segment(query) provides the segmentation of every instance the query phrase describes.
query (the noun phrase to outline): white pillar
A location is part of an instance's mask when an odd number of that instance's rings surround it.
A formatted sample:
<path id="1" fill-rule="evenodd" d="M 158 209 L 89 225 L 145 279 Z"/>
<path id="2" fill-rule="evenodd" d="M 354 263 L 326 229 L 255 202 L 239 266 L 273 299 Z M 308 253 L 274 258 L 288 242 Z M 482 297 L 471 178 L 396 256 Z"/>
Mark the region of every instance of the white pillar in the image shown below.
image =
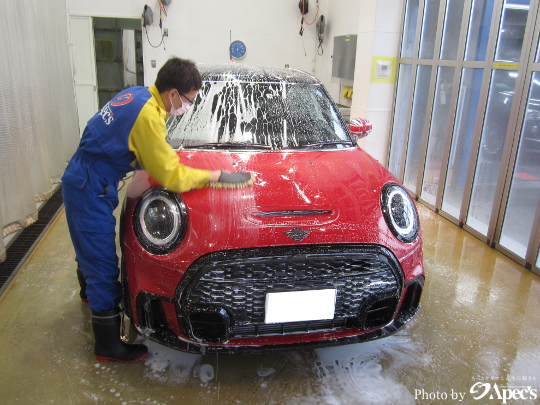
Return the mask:
<path id="1" fill-rule="evenodd" d="M 353 94 L 351 110 L 351 119 L 357 117 L 364 117 L 372 122 L 373 130 L 369 136 L 360 141 L 361 147 L 382 164 L 387 165 L 390 131 L 390 124 L 393 112 L 392 105 L 395 89 L 395 74 L 400 42 L 401 28 L 403 16 L 404 0 L 360 0 L 361 8 L 358 35 Z M 377 77 L 373 69 L 378 59 L 382 64 L 388 66 L 391 61 L 392 69 L 390 77 Z"/>
<path id="2" fill-rule="evenodd" d="M 122 30 L 123 35 L 122 38 L 123 48 L 124 82 L 124 87 L 136 86 L 137 84 L 136 64 L 135 35 L 135 31 L 131 29 L 126 29 Z"/>

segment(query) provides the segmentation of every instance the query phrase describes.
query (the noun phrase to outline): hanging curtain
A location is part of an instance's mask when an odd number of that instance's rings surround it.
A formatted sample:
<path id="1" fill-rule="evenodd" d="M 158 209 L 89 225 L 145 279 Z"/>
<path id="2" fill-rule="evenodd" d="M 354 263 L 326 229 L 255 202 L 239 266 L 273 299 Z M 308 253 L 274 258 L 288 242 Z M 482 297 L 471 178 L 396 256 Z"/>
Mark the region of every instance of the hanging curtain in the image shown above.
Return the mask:
<path id="1" fill-rule="evenodd" d="M 138 85 L 137 84 L 136 64 L 135 35 L 135 31 L 131 29 L 123 29 L 122 32 L 123 53 L 124 75 L 124 88 Z"/>
<path id="2" fill-rule="evenodd" d="M 79 142 L 79 135 L 69 43 L 67 4 L 65 0 L 28 0 L 24 1 L 3 1 L 0 14 L 0 115 L 0 227 L 2 234 L 0 240 L 0 262 L 6 255 L 3 239 L 8 235 L 36 221 L 38 217 L 37 203 L 50 197 L 64 170 L 66 162 L 72 156 Z"/>

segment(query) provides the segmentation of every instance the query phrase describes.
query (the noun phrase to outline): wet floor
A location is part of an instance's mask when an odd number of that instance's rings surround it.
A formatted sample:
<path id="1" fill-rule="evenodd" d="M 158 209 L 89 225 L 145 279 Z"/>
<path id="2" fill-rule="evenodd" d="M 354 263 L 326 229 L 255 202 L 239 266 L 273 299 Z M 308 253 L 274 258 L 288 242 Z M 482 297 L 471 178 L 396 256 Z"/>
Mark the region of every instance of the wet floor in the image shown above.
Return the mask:
<path id="1" fill-rule="evenodd" d="M 304 405 L 409 404 L 540 404 L 540 278 L 423 207 L 419 206 L 424 238 L 425 269 L 427 278 L 420 313 L 407 327 L 394 336 L 367 343 L 331 348 L 262 355 L 200 355 L 186 354 L 149 342 L 150 354 L 147 361 L 133 364 L 97 363 L 93 355 L 89 307 L 79 301 L 73 254 L 64 213 L 60 215 L 0 299 L 0 404 L 211 404 Z"/>

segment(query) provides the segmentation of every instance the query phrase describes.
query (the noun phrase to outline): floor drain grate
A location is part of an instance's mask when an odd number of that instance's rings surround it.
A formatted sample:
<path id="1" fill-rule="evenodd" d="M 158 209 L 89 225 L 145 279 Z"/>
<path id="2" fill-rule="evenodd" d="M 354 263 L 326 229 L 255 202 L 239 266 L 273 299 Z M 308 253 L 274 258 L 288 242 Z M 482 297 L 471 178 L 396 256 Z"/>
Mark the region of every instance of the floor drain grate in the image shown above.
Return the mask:
<path id="1" fill-rule="evenodd" d="M 62 191 L 61 193 L 61 185 L 39 210 L 38 220 L 33 224 L 24 229 L 16 238 L 7 249 L 7 259 L 0 263 L 0 295 L 2 294 L 19 269 L 52 222 L 60 211 L 63 206 Z"/>

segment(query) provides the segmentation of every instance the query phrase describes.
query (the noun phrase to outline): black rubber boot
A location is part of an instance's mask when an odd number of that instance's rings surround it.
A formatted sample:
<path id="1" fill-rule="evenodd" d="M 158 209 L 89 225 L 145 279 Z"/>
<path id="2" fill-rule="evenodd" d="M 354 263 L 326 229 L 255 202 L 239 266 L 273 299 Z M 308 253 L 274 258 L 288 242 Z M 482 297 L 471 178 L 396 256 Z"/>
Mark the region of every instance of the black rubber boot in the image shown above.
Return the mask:
<path id="1" fill-rule="evenodd" d="M 87 285 L 85 281 L 84 277 L 80 268 L 78 264 L 76 272 L 80 287 L 80 291 L 79 296 L 80 294 L 81 301 L 86 303 L 88 302 L 86 292 L 86 287 Z"/>
<path id="2" fill-rule="evenodd" d="M 148 353 L 148 349 L 145 345 L 139 344 L 128 344 L 123 342 L 120 338 L 120 329 L 121 319 L 119 309 L 109 311 L 101 312 L 92 311 L 92 323 L 95 339 L 95 344 L 94 348 L 95 356 L 98 361 L 105 361 L 134 362 L 144 359 Z"/>

